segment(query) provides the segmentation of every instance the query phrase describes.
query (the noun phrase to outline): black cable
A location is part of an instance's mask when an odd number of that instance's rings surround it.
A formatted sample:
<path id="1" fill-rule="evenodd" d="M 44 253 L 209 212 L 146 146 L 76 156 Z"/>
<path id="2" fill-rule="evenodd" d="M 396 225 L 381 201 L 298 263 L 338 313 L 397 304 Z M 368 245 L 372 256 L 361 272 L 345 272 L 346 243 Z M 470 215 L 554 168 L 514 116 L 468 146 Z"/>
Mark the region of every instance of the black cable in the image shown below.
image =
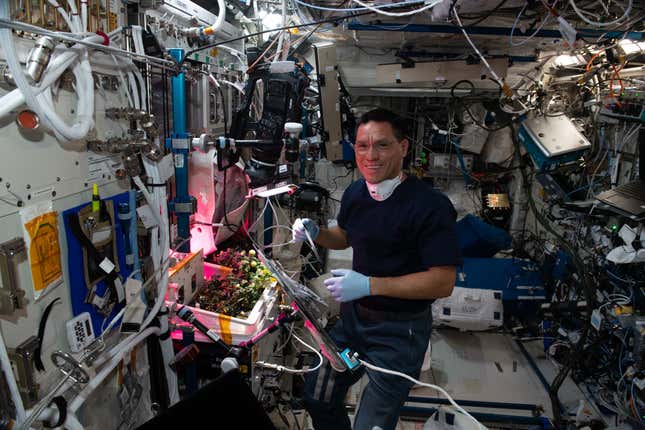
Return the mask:
<path id="1" fill-rule="evenodd" d="M 195 53 L 208 49 L 232 42 L 246 39 L 263 34 L 292 29 L 306 27 L 318 24 L 331 23 L 335 23 L 346 19 L 372 14 L 375 12 L 369 11 L 355 14 L 342 16 L 301 24 L 281 27 L 273 29 L 265 30 L 238 37 L 217 42 L 205 45 L 189 51 L 185 54 L 182 60 L 178 64 L 179 68 L 183 65 L 185 61 Z"/>
<path id="2" fill-rule="evenodd" d="M 313 29 L 301 40 L 297 46 L 291 46 L 291 47 L 287 56 L 287 59 L 289 55 L 293 55 L 297 49 L 311 37 L 322 25 L 323 24 L 319 24 Z"/>
<path id="3" fill-rule="evenodd" d="M 535 218 L 547 232 L 551 233 L 558 243 L 569 255 L 582 285 L 587 307 L 587 319 L 584 323 L 584 327 L 579 340 L 573 347 L 566 363 L 553 380 L 549 388 L 549 394 L 551 401 L 556 425 L 560 425 L 562 420 L 562 412 L 558 394 L 559 389 L 567 376 L 574 366 L 579 361 L 589 334 L 591 326 L 590 319 L 592 312 L 594 299 L 591 281 L 582 261 L 570 244 L 557 232 L 553 229 L 548 221 L 537 208 L 532 194 L 531 183 L 527 174 L 522 160 L 520 160 L 520 169 L 522 176 L 524 189 L 527 195 L 528 201 Z M 512 126 L 510 126 L 512 139 L 515 147 L 516 152 L 519 157 L 520 151 L 519 141 Z"/>
<path id="4" fill-rule="evenodd" d="M 38 344 L 34 351 L 33 357 L 34 363 L 34 367 L 41 372 L 46 370 L 45 369 L 41 356 L 42 344 L 49 315 L 54 305 L 62 299 L 56 298 L 46 307 L 40 320 L 38 332 L 37 336 Z"/>
<path id="5" fill-rule="evenodd" d="M 482 22 L 490 17 L 496 12 L 503 6 L 507 3 L 508 0 L 502 0 L 499 4 L 489 11 L 482 17 L 473 22 L 465 24 L 467 25 L 465 26 L 474 26 Z"/>
<path id="6" fill-rule="evenodd" d="M 495 127 L 489 127 L 482 123 L 477 120 L 470 110 L 469 106 L 465 104 L 462 105 L 474 123 L 480 127 L 490 132 L 494 132 L 510 126 L 512 122 L 512 120 L 505 124 Z"/>
<path id="7" fill-rule="evenodd" d="M 470 89 L 471 93 L 475 91 L 475 86 L 473 82 L 470 80 L 464 79 L 458 81 L 451 87 L 450 92 L 451 97 L 456 99 L 462 97 L 457 97 L 454 92 L 461 83 L 466 83 L 470 85 Z"/>

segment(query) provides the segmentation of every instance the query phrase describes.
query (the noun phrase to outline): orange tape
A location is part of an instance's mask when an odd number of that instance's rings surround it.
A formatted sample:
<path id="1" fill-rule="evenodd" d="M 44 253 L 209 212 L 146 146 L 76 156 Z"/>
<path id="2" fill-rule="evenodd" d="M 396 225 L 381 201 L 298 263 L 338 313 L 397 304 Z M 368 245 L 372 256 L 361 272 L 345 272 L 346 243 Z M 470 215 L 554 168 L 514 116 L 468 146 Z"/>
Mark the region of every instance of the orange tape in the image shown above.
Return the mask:
<path id="1" fill-rule="evenodd" d="M 231 317 L 224 315 L 219 315 L 220 335 L 223 341 L 228 345 L 232 345 L 233 341 L 232 339 L 231 326 Z"/>

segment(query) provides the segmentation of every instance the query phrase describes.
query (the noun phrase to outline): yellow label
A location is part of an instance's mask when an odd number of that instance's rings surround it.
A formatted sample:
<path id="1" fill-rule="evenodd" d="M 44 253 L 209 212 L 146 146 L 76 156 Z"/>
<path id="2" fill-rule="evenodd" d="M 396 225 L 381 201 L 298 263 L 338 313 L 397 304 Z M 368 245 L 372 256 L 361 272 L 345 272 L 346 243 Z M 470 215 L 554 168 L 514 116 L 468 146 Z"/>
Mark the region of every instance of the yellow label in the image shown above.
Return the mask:
<path id="1" fill-rule="evenodd" d="M 220 336 L 221 336 L 223 342 L 224 342 L 228 345 L 232 345 L 231 320 L 230 316 L 223 315 L 219 315 Z"/>
<path id="2" fill-rule="evenodd" d="M 631 315 L 633 312 L 633 307 L 631 306 L 622 306 L 620 305 L 615 307 L 614 306 L 613 311 L 614 315 L 618 316 L 623 315 Z"/>
<path id="3" fill-rule="evenodd" d="M 295 35 L 299 34 L 299 29 L 297 28 L 293 28 L 288 30 L 291 34 Z"/>
<path id="4" fill-rule="evenodd" d="M 52 283 L 62 276 L 62 272 L 60 250 L 58 237 L 57 212 L 49 212 L 34 218 L 25 224 L 25 228 L 30 237 L 29 258 L 34 288 L 37 293 L 43 290 Z"/>
<path id="5" fill-rule="evenodd" d="M 209 56 L 214 57 L 216 57 L 218 54 L 218 49 L 216 48 L 211 48 L 209 52 Z"/>
<path id="6" fill-rule="evenodd" d="M 108 32 L 110 32 L 116 29 L 117 27 L 117 14 L 109 11 L 108 16 Z"/>

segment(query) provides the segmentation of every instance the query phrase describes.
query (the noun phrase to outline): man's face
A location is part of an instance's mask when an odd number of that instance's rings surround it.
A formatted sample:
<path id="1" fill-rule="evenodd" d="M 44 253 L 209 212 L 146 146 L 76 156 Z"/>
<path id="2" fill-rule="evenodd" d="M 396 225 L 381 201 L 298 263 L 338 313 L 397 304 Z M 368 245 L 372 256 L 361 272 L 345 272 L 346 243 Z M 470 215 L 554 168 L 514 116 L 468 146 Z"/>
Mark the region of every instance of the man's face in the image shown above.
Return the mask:
<path id="1" fill-rule="evenodd" d="M 402 163 L 408 149 L 408 141 L 405 139 L 398 141 L 395 136 L 391 125 L 386 122 L 377 122 L 371 121 L 358 127 L 355 148 L 356 160 L 359 170 L 367 181 L 371 183 L 378 183 L 387 179 L 392 179 L 399 175 L 402 167 Z"/>

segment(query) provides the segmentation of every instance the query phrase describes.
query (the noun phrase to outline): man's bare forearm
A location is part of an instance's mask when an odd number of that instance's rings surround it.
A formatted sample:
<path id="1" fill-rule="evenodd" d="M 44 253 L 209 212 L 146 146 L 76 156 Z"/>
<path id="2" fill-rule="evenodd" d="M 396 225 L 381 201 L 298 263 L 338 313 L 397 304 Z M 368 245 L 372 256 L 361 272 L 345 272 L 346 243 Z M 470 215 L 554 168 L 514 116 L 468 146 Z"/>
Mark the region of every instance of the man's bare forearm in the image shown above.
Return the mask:
<path id="1" fill-rule="evenodd" d="M 315 241 L 318 244 L 326 248 L 339 250 L 340 249 L 345 249 L 349 247 L 349 245 L 347 241 L 346 232 L 339 227 L 335 226 L 330 228 L 320 228 L 320 232 L 318 236 Z"/>
<path id="2" fill-rule="evenodd" d="M 450 295 L 454 286 L 456 278 L 456 270 L 455 266 L 438 266 L 433 267 L 426 271 L 395 277 L 370 277 L 370 289 L 371 295 L 379 295 L 398 298 L 424 300 L 446 297 Z"/>

